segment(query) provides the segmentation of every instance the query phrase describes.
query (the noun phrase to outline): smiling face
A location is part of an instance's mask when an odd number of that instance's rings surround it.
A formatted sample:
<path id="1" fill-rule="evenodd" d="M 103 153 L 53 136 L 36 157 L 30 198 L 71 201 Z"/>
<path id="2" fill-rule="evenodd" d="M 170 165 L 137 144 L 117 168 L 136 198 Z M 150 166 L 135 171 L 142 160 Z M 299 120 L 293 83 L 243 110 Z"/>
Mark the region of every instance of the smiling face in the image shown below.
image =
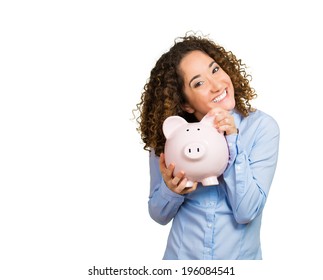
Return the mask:
<path id="1" fill-rule="evenodd" d="M 184 84 L 183 90 L 186 96 L 188 103 L 184 105 L 185 112 L 194 113 L 195 117 L 200 120 L 213 108 L 218 107 L 230 111 L 235 107 L 234 90 L 232 82 L 230 78 L 224 70 L 209 56 L 203 52 L 197 50 L 189 53 L 182 59 L 179 65 L 179 70 L 183 78 Z"/>

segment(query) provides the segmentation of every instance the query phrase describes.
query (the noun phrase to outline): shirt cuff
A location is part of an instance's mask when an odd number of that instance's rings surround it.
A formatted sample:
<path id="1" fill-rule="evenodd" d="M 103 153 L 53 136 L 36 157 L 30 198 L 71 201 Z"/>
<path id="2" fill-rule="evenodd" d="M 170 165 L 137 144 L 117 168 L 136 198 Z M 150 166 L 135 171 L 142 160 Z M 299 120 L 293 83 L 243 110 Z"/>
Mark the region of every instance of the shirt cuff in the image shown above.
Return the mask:
<path id="1" fill-rule="evenodd" d="M 238 134 L 231 134 L 226 136 L 225 135 L 229 151 L 229 160 L 228 167 L 232 165 L 232 164 L 235 160 L 237 155 L 238 148 L 238 144 L 240 143 L 239 139 L 240 135 Z"/>
<path id="2" fill-rule="evenodd" d="M 173 200 L 180 202 L 180 203 L 184 201 L 184 196 L 176 193 L 170 190 L 165 183 L 164 180 L 162 180 L 160 188 L 162 197 L 167 200 L 170 201 L 175 201 Z"/>

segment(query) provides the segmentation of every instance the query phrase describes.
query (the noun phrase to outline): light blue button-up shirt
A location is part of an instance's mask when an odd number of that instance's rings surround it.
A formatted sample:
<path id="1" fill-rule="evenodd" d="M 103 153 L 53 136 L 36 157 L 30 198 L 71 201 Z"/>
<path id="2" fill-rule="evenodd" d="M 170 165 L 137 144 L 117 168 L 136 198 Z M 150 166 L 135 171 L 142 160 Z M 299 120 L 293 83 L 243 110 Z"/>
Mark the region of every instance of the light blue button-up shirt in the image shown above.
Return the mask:
<path id="1" fill-rule="evenodd" d="M 260 239 L 260 230 L 262 213 L 274 175 L 278 156 L 279 138 L 279 127 L 274 119 L 261 111 L 257 110 L 245 118 L 233 111 L 236 126 L 239 130 L 239 134 L 226 136 L 230 157 L 228 165 L 223 175 L 219 177 L 219 185 L 203 187 L 200 183 L 195 191 L 186 195 L 180 195 L 173 192 L 167 187 L 162 178 L 159 168 L 159 158 L 154 153 L 150 151 L 150 179 L 149 214 L 157 222 L 164 225 L 173 220 L 165 252 L 164 259 L 189 259 L 193 260 L 212 259 L 232 260 L 237 259 L 262 259 Z"/>

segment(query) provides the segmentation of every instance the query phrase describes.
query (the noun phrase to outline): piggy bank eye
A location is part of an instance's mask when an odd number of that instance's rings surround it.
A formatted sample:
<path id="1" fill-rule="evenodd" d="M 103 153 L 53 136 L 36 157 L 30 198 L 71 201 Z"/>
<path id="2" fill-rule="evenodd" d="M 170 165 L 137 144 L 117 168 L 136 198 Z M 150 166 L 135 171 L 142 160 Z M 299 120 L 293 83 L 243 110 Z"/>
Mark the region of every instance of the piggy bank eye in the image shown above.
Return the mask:
<path id="1" fill-rule="evenodd" d="M 200 129 L 201 128 L 197 128 L 198 132 Z"/>
<path id="2" fill-rule="evenodd" d="M 188 127 L 186 130 L 187 131 L 189 131 Z"/>

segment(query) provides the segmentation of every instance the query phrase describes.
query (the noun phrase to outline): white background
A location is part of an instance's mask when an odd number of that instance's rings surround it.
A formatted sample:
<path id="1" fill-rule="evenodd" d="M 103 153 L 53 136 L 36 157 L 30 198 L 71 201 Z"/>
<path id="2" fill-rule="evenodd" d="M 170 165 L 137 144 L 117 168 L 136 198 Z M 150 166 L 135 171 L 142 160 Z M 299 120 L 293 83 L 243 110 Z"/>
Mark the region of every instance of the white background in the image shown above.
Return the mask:
<path id="1" fill-rule="evenodd" d="M 139 101 L 142 89 L 157 59 L 174 44 L 172 40 L 190 30 L 200 31 L 233 52 L 246 63 L 258 96 L 253 105 L 273 116 L 280 125 L 281 133 L 280 155 L 276 174 L 263 216 L 262 233 L 263 262 L 224 262 L 238 267 L 238 279 L 270 279 L 276 276 L 318 278 L 322 273 L 319 260 L 322 250 L 321 204 L 322 196 L 322 139 L 321 99 L 322 91 L 322 49 L 321 28 L 323 24 L 318 1 L 219 1 L 215 0 L 183 1 L 168 0 L 158 1 L 1 1 L 0 6 L 0 220 L 0 279 L 88 279 L 87 270 L 93 266 L 101 267 L 156 266 L 206 265 L 201 262 L 161 262 L 169 227 L 156 224 L 148 215 L 147 206 L 149 187 L 148 152 L 144 151 L 131 111 Z M 213 266 L 223 262 L 207 263 Z"/>

